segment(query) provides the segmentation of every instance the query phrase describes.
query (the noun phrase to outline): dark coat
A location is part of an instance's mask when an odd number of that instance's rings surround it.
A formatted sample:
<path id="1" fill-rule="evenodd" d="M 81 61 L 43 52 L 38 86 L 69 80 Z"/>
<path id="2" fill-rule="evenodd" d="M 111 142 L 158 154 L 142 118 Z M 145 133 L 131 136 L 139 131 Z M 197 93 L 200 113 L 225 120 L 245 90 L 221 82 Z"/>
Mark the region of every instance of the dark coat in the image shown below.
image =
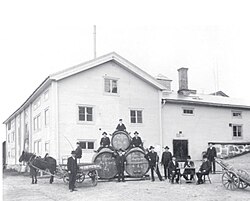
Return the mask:
<path id="1" fill-rule="evenodd" d="M 152 167 L 156 166 L 156 162 L 160 161 L 159 160 L 159 156 L 158 158 L 157 152 L 150 152 L 146 154 L 145 157 L 149 162 L 149 166 Z"/>
<path id="2" fill-rule="evenodd" d="M 81 158 L 82 156 L 82 149 L 79 145 L 75 151 L 76 153 L 76 158 Z"/>
<path id="3" fill-rule="evenodd" d="M 67 167 L 68 171 L 72 172 L 70 173 L 73 174 L 77 174 L 77 160 L 72 157 L 69 157 L 67 163 Z"/>
<path id="4" fill-rule="evenodd" d="M 110 141 L 109 137 L 102 137 L 100 143 L 100 145 L 104 147 L 109 146 L 110 146 Z"/>
<path id="5" fill-rule="evenodd" d="M 188 162 L 187 160 L 184 164 L 184 168 L 189 167 L 189 168 L 194 167 L 194 162 L 192 161 Z"/>
<path id="6" fill-rule="evenodd" d="M 209 161 L 214 161 L 214 157 L 217 157 L 216 148 L 214 147 L 210 148 L 210 146 L 207 150 L 207 157 Z"/>
<path id="7" fill-rule="evenodd" d="M 123 124 L 120 125 L 119 123 L 116 128 L 117 131 L 125 131 L 126 129 L 125 125 Z"/>
<path id="8" fill-rule="evenodd" d="M 114 156 L 115 158 L 116 165 L 118 169 L 120 168 L 124 168 L 126 160 L 126 159 L 125 155 L 121 154 L 123 155 L 115 154 L 113 154 L 113 158 Z"/>
<path id="9" fill-rule="evenodd" d="M 169 163 L 172 159 L 172 153 L 168 151 L 169 152 L 164 151 L 162 154 L 161 164 L 162 163 L 164 165 L 168 165 Z"/>
<path id="10" fill-rule="evenodd" d="M 135 137 L 132 138 L 131 146 L 134 147 L 140 147 L 141 146 L 142 148 L 143 144 L 141 138 L 138 136 L 137 138 Z"/>
<path id="11" fill-rule="evenodd" d="M 179 165 L 177 161 L 175 161 L 175 165 L 172 160 L 169 162 L 169 171 L 172 171 L 170 172 L 175 171 L 177 171 L 175 170 L 179 168 Z"/>
<path id="12" fill-rule="evenodd" d="M 199 171 L 203 172 L 205 170 L 207 172 L 209 172 L 211 168 L 211 165 L 209 161 L 206 161 L 205 163 L 204 161 L 200 167 Z"/>

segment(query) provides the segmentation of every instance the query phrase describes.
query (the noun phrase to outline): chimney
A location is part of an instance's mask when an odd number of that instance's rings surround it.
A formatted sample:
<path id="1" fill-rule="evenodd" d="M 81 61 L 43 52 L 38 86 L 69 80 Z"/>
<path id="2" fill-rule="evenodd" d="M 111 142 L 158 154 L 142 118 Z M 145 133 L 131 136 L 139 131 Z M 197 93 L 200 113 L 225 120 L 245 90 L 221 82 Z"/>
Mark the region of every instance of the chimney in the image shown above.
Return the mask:
<path id="1" fill-rule="evenodd" d="M 188 90 L 188 78 L 187 74 L 188 68 L 180 68 L 179 70 L 178 68 L 179 76 L 179 90 Z"/>
<path id="2" fill-rule="evenodd" d="M 165 76 L 161 74 L 158 74 L 158 76 L 156 78 L 157 81 L 165 87 L 166 87 L 167 92 L 168 91 L 171 91 L 171 84 L 172 80 Z"/>

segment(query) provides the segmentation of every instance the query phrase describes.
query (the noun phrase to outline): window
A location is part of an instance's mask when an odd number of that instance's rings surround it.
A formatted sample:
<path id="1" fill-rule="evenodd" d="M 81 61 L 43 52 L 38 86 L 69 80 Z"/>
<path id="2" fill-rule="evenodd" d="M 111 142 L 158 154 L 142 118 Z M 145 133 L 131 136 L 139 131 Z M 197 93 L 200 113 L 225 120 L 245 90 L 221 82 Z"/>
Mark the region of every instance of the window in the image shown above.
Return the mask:
<path id="1" fill-rule="evenodd" d="M 117 94 L 118 92 L 117 81 L 118 83 L 117 79 L 105 78 L 104 79 L 104 90 L 106 93 Z"/>
<path id="2" fill-rule="evenodd" d="M 45 152 L 48 153 L 49 153 L 50 149 L 50 143 L 49 142 L 45 142 Z"/>
<path id="3" fill-rule="evenodd" d="M 15 148 L 12 148 L 11 151 L 11 156 L 12 158 L 15 157 Z"/>
<path id="4" fill-rule="evenodd" d="M 11 128 L 11 122 L 9 121 L 7 125 L 8 126 L 8 130 L 12 129 Z"/>
<path id="5" fill-rule="evenodd" d="M 242 125 L 234 125 L 232 126 L 233 128 L 233 138 L 242 138 Z"/>
<path id="6" fill-rule="evenodd" d="M 87 141 L 83 140 L 85 141 L 80 141 L 80 147 L 85 150 L 93 150 L 94 148 L 94 141 L 89 141 L 85 140 Z"/>
<path id="7" fill-rule="evenodd" d="M 40 114 L 35 117 L 34 118 L 34 131 L 37 131 L 41 129 L 41 124 L 40 120 L 41 122 Z"/>
<path id="8" fill-rule="evenodd" d="M 11 142 L 14 142 L 15 140 L 15 133 L 13 131 L 11 134 Z"/>
<path id="9" fill-rule="evenodd" d="M 41 101 L 40 98 L 36 100 L 33 105 L 34 110 L 35 110 L 41 105 Z"/>
<path id="10" fill-rule="evenodd" d="M 92 122 L 93 120 L 93 107 L 82 106 L 78 106 L 78 121 L 85 122 Z"/>
<path id="11" fill-rule="evenodd" d="M 240 111 L 232 111 L 232 117 L 235 118 L 242 118 L 242 112 Z"/>
<path id="12" fill-rule="evenodd" d="M 8 135 L 8 141 L 10 144 L 10 132 Z"/>
<path id="13" fill-rule="evenodd" d="M 48 89 L 45 93 L 44 91 L 44 101 L 48 100 L 49 98 L 49 92 Z"/>
<path id="14" fill-rule="evenodd" d="M 41 148 L 42 150 L 41 144 L 41 140 L 38 140 L 34 142 L 34 150 L 35 154 L 39 155 L 40 153 L 41 155 Z"/>
<path id="15" fill-rule="evenodd" d="M 45 126 L 49 125 L 49 109 L 47 109 L 49 108 L 45 109 L 44 116 L 45 118 L 44 123 L 45 121 Z"/>
<path id="16" fill-rule="evenodd" d="M 142 123 L 142 110 L 130 110 L 130 115 L 131 123 Z"/>
<path id="17" fill-rule="evenodd" d="M 183 114 L 186 115 L 194 115 L 194 109 L 192 108 L 183 108 Z"/>

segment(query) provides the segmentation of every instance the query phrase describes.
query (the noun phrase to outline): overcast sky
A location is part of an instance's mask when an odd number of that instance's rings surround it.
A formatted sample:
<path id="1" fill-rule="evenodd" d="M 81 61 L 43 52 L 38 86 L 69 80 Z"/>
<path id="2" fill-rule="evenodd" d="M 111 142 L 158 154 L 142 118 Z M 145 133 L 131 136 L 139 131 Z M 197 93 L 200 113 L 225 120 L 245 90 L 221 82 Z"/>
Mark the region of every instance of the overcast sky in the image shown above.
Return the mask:
<path id="1" fill-rule="evenodd" d="M 48 75 L 88 60 L 93 59 L 93 25 L 97 25 L 97 57 L 114 51 L 122 56 L 153 76 L 160 73 L 172 79 L 173 89 L 178 90 L 177 69 L 181 67 L 189 67 L 189 88 L 197 90 L 201 93 L 210 93 L 216 90 L 221 90 L 230 96 L 250 100 L 248 80 L 250 63 L 249 51 L 250 47 L 250 13 L 247 1 L 206 1 L 171 1 L 107 1 L 50 1 L 37 1 L 31 0 L 13 1 L 9 0 L 0 2 L 0 65 L 1 69 L 0 80 L 1 93 L 0 116 L 1 123 L 18 108 Z M 0 126 L 1 139 L 5 139 L 5 125 Z"/>

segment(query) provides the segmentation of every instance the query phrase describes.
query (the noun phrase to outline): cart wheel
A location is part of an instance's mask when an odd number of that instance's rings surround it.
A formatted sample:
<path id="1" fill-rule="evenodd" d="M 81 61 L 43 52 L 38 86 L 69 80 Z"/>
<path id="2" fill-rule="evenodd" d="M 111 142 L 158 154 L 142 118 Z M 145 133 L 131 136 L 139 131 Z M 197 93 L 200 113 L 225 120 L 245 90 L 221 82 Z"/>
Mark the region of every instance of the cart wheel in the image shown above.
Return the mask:
<path id="1" fill-rule="evenodd" d="M 68 173 L 66 173 L 63 175 L 63 179 L 64 183 L 68 184 L 69 182 L 69 177 Z"/>
<path id="2" fill-rule="evenodd" d="M 76 182 L 78 183 L 82 183 L 85 179 L 85 174 L 83 173 L 78 173 L 76 177 Z"/>
<path id="3" fill-rule="evenodd" d="M 88 174 L 92 181 L 92 185 L 95 186 L 97 185 L 98 181 L 98 174 L 97 170 L 92 170 L 94 171 L 90 171 Z"/>
<path id="4" fill-rule="evenodd" d="M 245 179 L 243 178 L 248 178 L 248 172 L 244 171 L 246 170 L 238 169 L 238 173 L 240 176 L 239 187 L 240 189 L 244 189 L 249 186 L 248 185 L 248 184 L 241 179 L 241 178 Z"/>
<path id="5" fill-rule="evenodd" d="M 232 171 L 227 171 L 223 173 L 222 178 L 222 183 L 226 189 L 230 190 L 234 190 L 238 188 L 239 186 L 240 181 L 238 176 L 237 175 L 237 174 Z"/>

